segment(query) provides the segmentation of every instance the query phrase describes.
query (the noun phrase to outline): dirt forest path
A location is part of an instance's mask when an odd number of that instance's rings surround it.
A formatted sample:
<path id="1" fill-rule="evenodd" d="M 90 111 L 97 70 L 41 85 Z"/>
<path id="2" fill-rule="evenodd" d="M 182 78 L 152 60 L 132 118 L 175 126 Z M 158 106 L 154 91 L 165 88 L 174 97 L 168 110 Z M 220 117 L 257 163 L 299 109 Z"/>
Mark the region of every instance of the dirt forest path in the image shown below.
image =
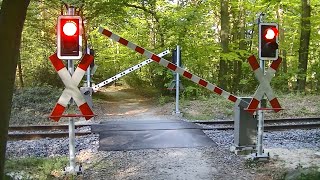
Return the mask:
<path id="1" fill-rule="evenodd" d="M 158 107 L 154 99 L 140 94 L 136 92 L 136 90 L 120 86 L 111 86 L 102 90 L 100 93 L 101 99 L 96 104 L 96 112 L 100 121 L 103 121 L 115 119 L 130 119 L 147 120 L 151 120 L 164 118 L 168 118 L 171 116 L 170 107 L 166 107 L 158 108 Z"/>

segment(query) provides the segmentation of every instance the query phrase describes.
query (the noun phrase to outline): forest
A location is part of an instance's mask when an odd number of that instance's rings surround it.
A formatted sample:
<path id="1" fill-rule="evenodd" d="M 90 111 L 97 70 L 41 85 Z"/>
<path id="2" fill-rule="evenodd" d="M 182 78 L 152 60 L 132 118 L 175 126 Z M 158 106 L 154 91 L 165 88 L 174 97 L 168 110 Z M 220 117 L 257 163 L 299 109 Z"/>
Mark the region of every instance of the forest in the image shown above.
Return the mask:
<path id="1" fill-rule="evenodd" d="M 98 31 L 98 27 L 101 26 L 155 53 L 159 53 L 167 49 L 172 50 L 179 44 L 182 49 L 182 66 L 189 71 L 233 93 L 248 93 L 253 94 L 258 83 L 247 61 L 248 57 L 253 54 L 257 56 L 258 52 L 258 29 L 257 20 L 260 14 L 264 14 L 262 22 L 276 22 L 279 26 L 279 54 L 284 60 L 271 83 L 276 92 L 289 92 L 320 93 L 320 76 L 319 51 L 320 27 L 320 2 L 304 0 L 218 0 L 151 0 L 147 1 L 127 0 L 123 1 L 113 0 L 87 0 L 85 1 L 64 1 L 75 5 L 80 9 L 85 23 L 85 31 L 84 40 L 96 51 L 95 64 L 99 66 L 93 77 L 94 82 L 98 83 L 105 79 L 110 77 L 123 70 L 144 60 L 142 56 L 102 36 Z M 60 87 L 64 86 L 47 58 L 56 51 L 56 25 L 57 19 L 64 7 L 59 0 L 39 0 L 30 2 L 23 32 L 16 78 L 16 87 L 26 87 L 45 84 Z M 125 83 L 134 88 L 151 88 L 161 90 L 167 88 L 173 77 L 171 72 L 156 64 L 153 63 L 121 79 Z M 207 93 L 203 89 L 183 78 L 187 94 L 193 96 Z M 266 67 L 271 62 L 266 61 Z M 170 54 L 166 59 L 171 60 Z"/>

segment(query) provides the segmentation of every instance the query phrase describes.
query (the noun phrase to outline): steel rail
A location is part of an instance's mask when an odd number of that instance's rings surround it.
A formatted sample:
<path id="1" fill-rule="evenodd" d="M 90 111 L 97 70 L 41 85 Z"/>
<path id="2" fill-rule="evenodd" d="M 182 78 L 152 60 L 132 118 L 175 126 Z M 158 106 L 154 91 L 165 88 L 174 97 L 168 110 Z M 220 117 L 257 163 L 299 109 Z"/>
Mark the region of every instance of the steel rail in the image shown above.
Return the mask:
<path id="1" fill-rule="evenodd" d="M 64 138 L 69 136 L 69 133 L 67 132 L 59 132 L 49 133 L 45 133 L 41 132 L 43 133 L 12 133 L 14 134 L 9 133 L 8 136 L 8 140 L 12 141 L 23 140 L 33 140 L 37 139 L 52 138 Z M 93 133 L 90 132 L 76 132 L 75 135 L 78 136 L 83 136 L 88 135 Z"/>
<path id="2" fill-rule="evenodd" d="M 264 126 L 264 130 L 266 131 L 281 130 L 298 129 L 316 129 L 320 128 L 320 123 L 314 123 L 310 124 L 296 124 L 278 125 L 272 125 Z M 232 126 L 229 126 L 225 127 L 202 127 L 201 130 L 232 130 L 235 128 Z"/>
<path id="3" fill-rule="evenodd" d="M 320 118 L 297 118 L 289 119 L 291 118 L 287 118 L 283 119 L 268 119 L 264 121 L 265 124 L 278 123 L 300 123 L 311 122 L 320 121 Z M 194 123 L 205 124 L 209 125 L 218 124 L 232 124 L 235 122 L 232 120 L 219 120 L 217 121 L 191 121 Z"/>
<path id="4" fill-rule="evenodd" d="M 25 125 L 23 126 L 9 126 L 9 131 L 41 131 L 58 130 L 68 130 L 68 125 Z M 75 125 L 76 128 L 86 127 L 87 126 L 91 126 L 91 124 L 82 124 L 80 125 Z"/>

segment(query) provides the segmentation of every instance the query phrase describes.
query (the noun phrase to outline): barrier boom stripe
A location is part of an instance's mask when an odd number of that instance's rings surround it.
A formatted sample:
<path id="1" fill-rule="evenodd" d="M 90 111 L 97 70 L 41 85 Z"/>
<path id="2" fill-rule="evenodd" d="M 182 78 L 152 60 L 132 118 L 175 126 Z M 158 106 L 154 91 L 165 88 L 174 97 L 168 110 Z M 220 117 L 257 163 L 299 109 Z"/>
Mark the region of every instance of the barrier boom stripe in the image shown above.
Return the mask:
<path id="1" fill-rule="evenodd" d="M 154 61 L 150 60 L 152 59 L 148 59 L 144 61 L 123 71 L 104 81 L 92 87 L 94 91 L 96 91 L 100 88 L 120 78 L 138 69 L 139 69 L 144 66 Z M 164 51 L 157 55 L 161 57 L 166 55 L 170 53 L 170 52 L 171 51 L 168 50 Z"/>
<path id="2" fill-rule="evenodd" d="M 184 69 L 179 67 L 165 59 L 158 56 L 156 54 L 149 51 L 133 43 L 132 43 L 116 34 L 112 33 L 112 32 L 101 27 L 99 27 L 99 32 L 104 35 L 113 40 L 137 52 L 167 68 L 181 75 L 195 83 L 206 88 L 207 89 L 214 92 L 219 95 L 232 102 L 243 107 L 248 107 L 248 103 L 231 94 L 230 93 L 225 91 L 217 86 L 189 72 Z"/>

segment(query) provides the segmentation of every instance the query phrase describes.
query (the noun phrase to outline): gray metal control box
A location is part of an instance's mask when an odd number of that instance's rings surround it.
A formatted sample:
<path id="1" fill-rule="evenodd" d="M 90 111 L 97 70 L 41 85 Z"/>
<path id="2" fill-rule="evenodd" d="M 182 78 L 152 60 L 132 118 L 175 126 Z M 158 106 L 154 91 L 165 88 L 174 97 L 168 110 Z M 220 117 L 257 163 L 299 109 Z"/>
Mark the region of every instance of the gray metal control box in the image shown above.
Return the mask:
<path id="1" fill-rule="evenodd" d="M 239 147 L 255 147 L 256 143 L 257 133 L 257 126 L 258 122 L 256 116 L 253 115 L 247 112 L 244 108 L 239 106 L 235 106 L 234 109 L 234 144 L 236 148 Z M 250 97 L 242 97 L 240 98 L 246 102 L 250 103 L 250 102 L 252 98 Z"/>

